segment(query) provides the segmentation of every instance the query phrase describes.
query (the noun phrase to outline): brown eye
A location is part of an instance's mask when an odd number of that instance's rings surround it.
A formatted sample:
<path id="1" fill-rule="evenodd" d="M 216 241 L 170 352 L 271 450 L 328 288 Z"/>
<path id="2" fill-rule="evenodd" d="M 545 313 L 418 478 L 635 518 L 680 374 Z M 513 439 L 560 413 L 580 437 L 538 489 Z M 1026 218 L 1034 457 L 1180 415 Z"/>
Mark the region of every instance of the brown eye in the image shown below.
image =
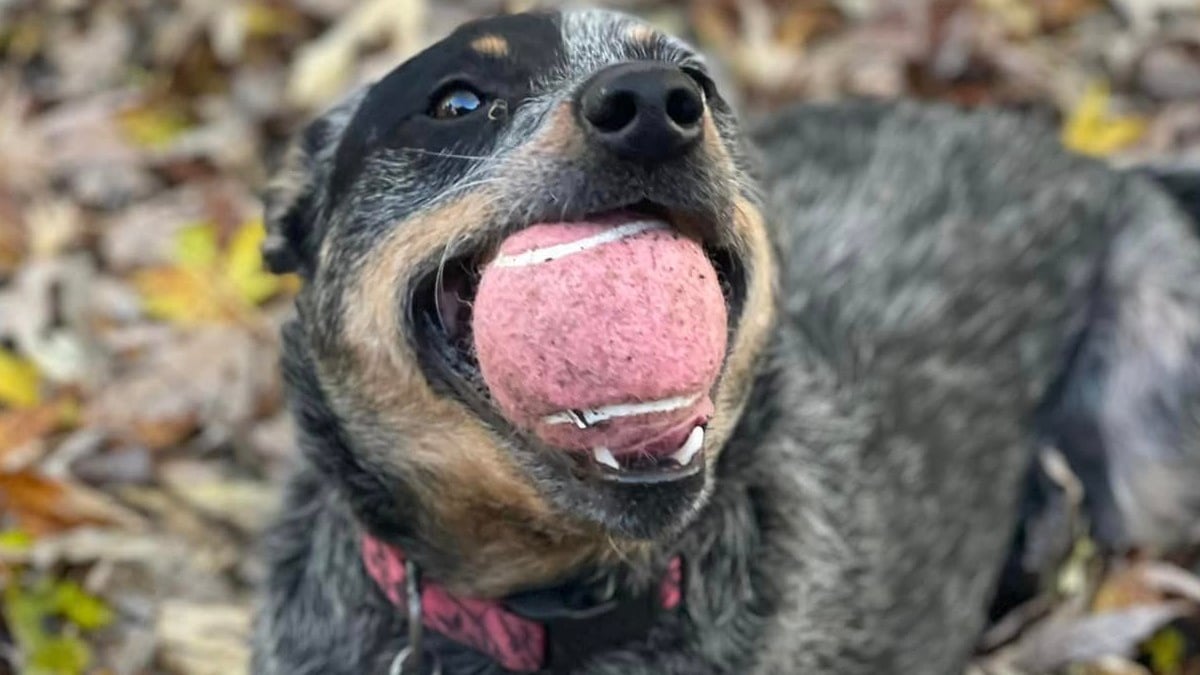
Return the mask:
<path id="1" fill-rule="evenodd" d="M 471 89 L 464 86 L 457 86 L 447 90 L 435 97 L 435 102 L 430 111 L 430 115 L 436 119 L 448 119 L 464 116 L 480 108 L 483 102 L 479 94 Z"/>

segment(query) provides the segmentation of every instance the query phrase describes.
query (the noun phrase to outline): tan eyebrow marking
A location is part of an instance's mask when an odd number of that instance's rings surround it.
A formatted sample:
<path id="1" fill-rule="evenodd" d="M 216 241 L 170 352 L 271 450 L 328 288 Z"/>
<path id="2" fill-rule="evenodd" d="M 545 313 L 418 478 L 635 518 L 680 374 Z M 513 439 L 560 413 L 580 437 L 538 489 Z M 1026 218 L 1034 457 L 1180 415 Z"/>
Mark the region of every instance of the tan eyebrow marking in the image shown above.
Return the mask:
<path id="1" fill-rule="evenodd" d="M 644 45 L 648 45 L 654 42 L 657 36 L 657 32 L 649 26 L 645 25 L 634 25 L 627 32 L 627 37 L 633 41 Z"/>
<path id="2" fill-rule="evenodd" d="M 509 46 L 507 40 L 499 35 L 489 34 L 477 38 L 470 43 L 471 48 L 482 54 L 498 58 L 506 56 L 509 50 Z"/>

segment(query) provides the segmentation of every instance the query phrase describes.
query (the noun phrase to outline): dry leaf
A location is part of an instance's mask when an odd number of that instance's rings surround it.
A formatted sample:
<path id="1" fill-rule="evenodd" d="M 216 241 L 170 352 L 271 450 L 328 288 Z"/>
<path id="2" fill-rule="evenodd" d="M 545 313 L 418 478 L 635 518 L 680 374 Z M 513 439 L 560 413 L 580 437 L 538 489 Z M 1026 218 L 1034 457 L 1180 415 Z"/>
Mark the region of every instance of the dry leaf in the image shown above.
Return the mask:
<path id="1" fill-rule="evenodd" d="M 134 367 L 113 381 L 91 401 L 85 416 L 89 423 L 153 449 L 175 446 L 203 425 L 212 442 L 220 442 L 249 420 L 278 406 L 278 387 L 275 366 L 277 354 L 274 342 L 260 341 L 236 326 L 207 326 L 188 330 L 177 329 L 157 336 L 159 342 L 145 345 L 146 352 Z"/>
<path id="2" fill-rule="evenodd" d="M 249 672 L 249 651 L 246 637 L 251 631 L 251 612 L 249 607 L 240 605 L 220 605 L 170 601 L 163 605 L 158 618 L 156 631 L 162 646 L 162 658 L 182 675 L 243 675 Z"/>
<path id="3" fill-rule="evenodd" d="M 1091 663 L 1107 657 L 1125 657 L 1134 655 L 1138 645 L 1171 621 L 1187 614 L 1188 608 L 1180 604 L 1169 603 L 1138 607 L 1086 616 L 1059 616 L 1035 626 L 1017 642 L 985 660 L 988 669 L 1013 669 L 1022 673 L 1052 673 L 1073 664 Z"/>
<path id="4" fill-rule="evenodd" d="M 113 512 L 103 500 L 63 482 L 53 480 L 29 471 L 12 473 L 0 473 L 0 509 L 9 515 L 22 530 L 35 534 L 53 533 L 81 525 L 113 524 Z"/>
<path id="5" fill-rule="evenodd" d="M 366 43 L 383 38 L 391 42 L 397 63 L 416 51 L 423 39 L 422 30 L 425 19 L 426 4 L 424 0 L 365 0 L 343 15 L 335 26 L 318 39 L 303 48 L 296 57 L 288 84 L 288 98 L 294 104 L 304 108 L 315 108 L 327 105 L 350 81 L 354 64 L 360 48 Z"/>
<path id="6" fill-rule="evenodd" d="M 95 270 L 90 256 L 84 252 L 46 258 L 34 258 L 27 261 L 15 279 L 10 307 L 14 313 L 11 327 L 18 347 L 35 364 L 46 379 L 59 383 L 91 383 L 104 369 L 103 354 L 98 351 L 92 339 L 89 313 L 92 303 L 91 295 Z"/>
<path id="7" fill-rule="evenodd" d="M 1150 584 L 1142 565 L 1134 564 L 1118 570 L 1108 575 L 1101 584 L 1093 600 L 1093 609 L 1098 612 L 1119 610 L 1134 606 L 1160 603 L 1163 599 L 1162 593 Z"/>
<path id="8" fill-rule="evenodd" d="M 1110 110 L 1111 97 L 1108 85 L 1102 82 L 1094 82 L 1079 100 L 1063 126 L 1062 142 L 1068 149 L 1085 155 L 1102 157 L 1127 147 L 1141 139 L 1147 130 L 1147 122 L 1140 117 L 1115 115 Z"/>
<path id="9" fill-rule="evenodd" d="M 11 453 L 31 442 L 39 439 L 78 419 L 77 406 L 73 401 L 62 400 L 43 404 L 29 408 L 0 411 L 0 471 L 10 471 L 21 467 L 11 462 Z"/>

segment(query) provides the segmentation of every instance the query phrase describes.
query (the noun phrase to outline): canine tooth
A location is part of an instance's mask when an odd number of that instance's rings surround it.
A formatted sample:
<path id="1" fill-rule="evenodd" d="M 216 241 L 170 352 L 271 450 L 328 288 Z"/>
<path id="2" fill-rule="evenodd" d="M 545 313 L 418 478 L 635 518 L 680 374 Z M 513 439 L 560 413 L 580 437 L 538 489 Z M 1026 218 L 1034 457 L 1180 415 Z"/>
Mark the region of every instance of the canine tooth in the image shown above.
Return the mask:
<path id="1" fill-rule="evenodd" d="M 606 447 L 594 447 L 592 452 L 596 461 L 601 464 L 616 470 L 620 470 L 620 466 L 612 452 Z"/>
<path id="2" fill-rule="evenodd" d="M 682 466 L 687 466 L 702 448 L 704 439 L 704 431 L 703 427 L 697 426 L 690 433 L 682 447 L 670 456 Z"/>

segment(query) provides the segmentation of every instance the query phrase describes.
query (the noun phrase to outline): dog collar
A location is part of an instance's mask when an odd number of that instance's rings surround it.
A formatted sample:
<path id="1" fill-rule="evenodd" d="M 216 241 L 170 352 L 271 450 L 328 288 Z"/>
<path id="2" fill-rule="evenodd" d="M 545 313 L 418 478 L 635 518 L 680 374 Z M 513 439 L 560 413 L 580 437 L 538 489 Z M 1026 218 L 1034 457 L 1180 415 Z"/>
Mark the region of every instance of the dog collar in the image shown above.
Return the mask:
<path id="1" fill-rule="evenodd" d="M 592 653 L 644 635 L 661 612 L 673 611 L 682 603 L 682 560 L 677 556 L 672 559 L 657 589 L 651 592 L 623 596 L 617 593 L 611 580 L 606 584 L 576 582 L 557 587 L 525 592 L 498 601 L 457 597 L 435 582 L 419 579 L 415 565 L 407 560 L 402 550 L 365 534 L 360 545 L 366 570 L 393 605 L 406 611 L 410 618 L 409 645 L 397 658 L 397 664 L 409 658 L 421 660 L 420 629 L 426 629 L 490 657 L 506 670 L 520 672 L 564 672 Z"/>

